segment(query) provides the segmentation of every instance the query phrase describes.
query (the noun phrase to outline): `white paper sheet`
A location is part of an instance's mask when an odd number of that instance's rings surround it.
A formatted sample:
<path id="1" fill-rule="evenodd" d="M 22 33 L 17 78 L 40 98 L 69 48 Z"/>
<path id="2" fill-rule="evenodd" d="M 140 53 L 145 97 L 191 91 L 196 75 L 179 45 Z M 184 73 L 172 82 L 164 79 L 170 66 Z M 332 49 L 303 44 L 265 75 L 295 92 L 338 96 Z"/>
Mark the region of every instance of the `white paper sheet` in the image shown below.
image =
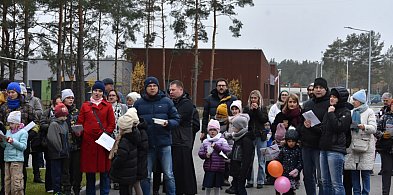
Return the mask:
<path id="1" fill-rule="evenodd" d="M 227 159 L 225 160 L 229 159 L 226 154 L 222 151 L 218 154 L 221 156 L 225 159 Z"/>
<path id="2" fill-rule="evenodd" d="M 95 142 L 103 147 L 109 151 L 111 150 L 115 141 L 115 139 L 114 139 L 105 133 L 102 133 L 102 134 Z"/>
<path id="3" fill-rule="evenodd" d="M 303 112 L 303 116 L 306 120 L 310 120 L 311 122 L 311 127 L 312 127 L 321 123 L 320 121 L 312 111 L 311 109 L 310 111 L 308 111 L 304 113 Z"/>
<path id="4" fill-rule="evenodd" d="M 23 128 L 27 131 L 28 131 L 34 127 L 35 127 L 36 124 L 32 121 L 31 122 Z"/>

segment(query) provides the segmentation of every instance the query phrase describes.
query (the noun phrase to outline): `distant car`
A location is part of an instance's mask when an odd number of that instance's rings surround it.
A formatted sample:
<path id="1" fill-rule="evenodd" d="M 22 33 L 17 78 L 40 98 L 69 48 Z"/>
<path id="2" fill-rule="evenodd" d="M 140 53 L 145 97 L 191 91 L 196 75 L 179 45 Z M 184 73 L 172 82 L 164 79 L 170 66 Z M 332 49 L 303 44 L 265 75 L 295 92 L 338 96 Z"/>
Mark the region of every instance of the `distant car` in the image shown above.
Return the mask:
<path id="1" fill-rule="evenodd" d="M 376 104 L 381 102 L 381 96 L 378 94 L 372 94 L 371 97 L 370 103 L 373 104 L 373 103 Z"/>

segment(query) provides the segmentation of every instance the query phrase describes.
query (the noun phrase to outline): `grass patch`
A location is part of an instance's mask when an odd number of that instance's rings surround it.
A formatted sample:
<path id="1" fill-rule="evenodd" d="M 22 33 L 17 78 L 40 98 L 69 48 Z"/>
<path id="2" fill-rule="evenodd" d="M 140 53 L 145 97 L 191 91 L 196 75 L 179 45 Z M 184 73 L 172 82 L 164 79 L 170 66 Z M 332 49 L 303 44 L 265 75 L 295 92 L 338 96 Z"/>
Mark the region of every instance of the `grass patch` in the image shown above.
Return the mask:
<path id="1" fill-rule="evenodd" d="M 33 181 L 34 177 L 32 168 L 28 166 L 27 171 L 27 183 L 25 187 L 26 189 L 26 194 L 31 195 L 31 194 L 38 195 L 47 195 L 51 193 L 47 193 L 45 189 L 45 184 L 43 183 L 34 183 Z M 45 175 L 46 169 L 40 169 L 40 174 L 42 179 L 45 180 Z M 81 186 L 85 186 L 86 184 L 86 180 L 84 175 L 83 173 Z M 96 180 L 99 180 L 99 174 L 100 173 L 96 174 Z"/>

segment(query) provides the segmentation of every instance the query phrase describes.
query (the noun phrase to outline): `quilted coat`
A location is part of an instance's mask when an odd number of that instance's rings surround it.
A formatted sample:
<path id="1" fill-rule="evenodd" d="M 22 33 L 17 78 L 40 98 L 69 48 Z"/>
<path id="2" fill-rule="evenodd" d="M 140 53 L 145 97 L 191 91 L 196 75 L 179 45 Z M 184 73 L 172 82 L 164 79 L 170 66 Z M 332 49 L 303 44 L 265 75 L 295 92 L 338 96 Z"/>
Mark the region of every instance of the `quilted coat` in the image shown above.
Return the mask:
<path id="1" fill-rule="evenodd" d="M 372 109 L 368 108 L 367 110 L 360 114 L 361 118 L 361 124 L 365 124 L 365 130 L 360 130 L 357 132 L 351 130 L 351 146 L 347 150 L 348 154 L 345 157 L 345 161 L 344 170 L 371 170 L 373 169 L 375 154 L 375 142 L 376 144 L 375 138 L 373 134 L 376 132 L 377 126 L 376 122 L 376 118 Z M 367 151 L 363 153 L 354 152 L 351 148 L 355 139 L 361 139 L 363 138 L 369 138 L 369 146 Z"/>

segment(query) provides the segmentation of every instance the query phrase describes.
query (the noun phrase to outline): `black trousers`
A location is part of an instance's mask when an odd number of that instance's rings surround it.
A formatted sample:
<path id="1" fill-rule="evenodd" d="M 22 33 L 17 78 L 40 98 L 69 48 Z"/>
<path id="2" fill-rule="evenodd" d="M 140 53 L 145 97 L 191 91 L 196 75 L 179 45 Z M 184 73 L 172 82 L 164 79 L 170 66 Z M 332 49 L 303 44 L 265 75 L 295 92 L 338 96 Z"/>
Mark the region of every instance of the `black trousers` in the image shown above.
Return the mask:
<path id="1" fill-rule="evenodd" d="M 80 170 L 80 150 L 70 151 L 70 169 L 69 167 L 70 175 L 70 182 L 72 186 L 72 191 L 73 189 L 74 194 L 79 195 L 81 188 L 82 177 L 82 173 Z"/>
<path id="2" fill-rule="evenodd" d="M 390 191 L 391 183 L 391 178 L 393 167 L 393 154 L 392 154 L 387 151 L 381 151 L 380 153 L 381 157 L 382 175 L 382 195 L 388 195 Z"/>

